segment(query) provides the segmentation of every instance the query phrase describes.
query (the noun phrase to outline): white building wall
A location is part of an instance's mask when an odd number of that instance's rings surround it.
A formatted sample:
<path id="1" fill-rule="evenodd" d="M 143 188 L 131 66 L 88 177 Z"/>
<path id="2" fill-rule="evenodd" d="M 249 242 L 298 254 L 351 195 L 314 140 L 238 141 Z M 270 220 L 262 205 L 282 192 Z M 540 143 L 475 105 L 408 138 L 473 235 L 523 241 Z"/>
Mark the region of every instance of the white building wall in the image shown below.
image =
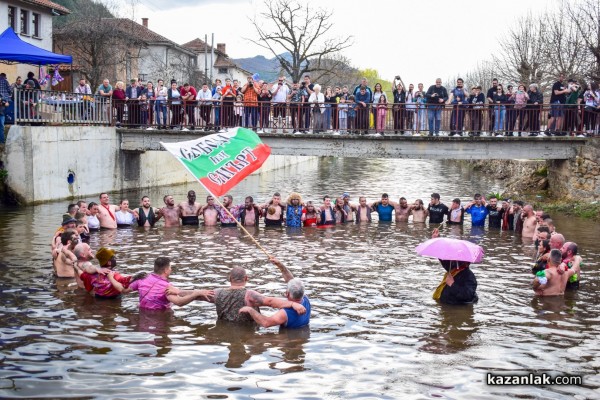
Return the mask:
<path id="1" fill-rule="evenodd" d="M 214 67 L 211 68 L 211 53 L 207 53 L 206 58 L 204 53 L 200 53 L 197 57 L 197 67 L 203 74 L 205 70 L 205 59 L 207 60 L 208 70 L 207 76 L 210 77 L 212 72 L 212 84 L 217 78 L 223 81 L 227 78 L 239 80 L 241 82 L 245 82 L 247 77 L 244 72 L 237 68 L 228 68 L 228 74 L 219 73 L 219 69 Z M 216 53 L 213 58 L 213 62 L 216 61 Z"/>

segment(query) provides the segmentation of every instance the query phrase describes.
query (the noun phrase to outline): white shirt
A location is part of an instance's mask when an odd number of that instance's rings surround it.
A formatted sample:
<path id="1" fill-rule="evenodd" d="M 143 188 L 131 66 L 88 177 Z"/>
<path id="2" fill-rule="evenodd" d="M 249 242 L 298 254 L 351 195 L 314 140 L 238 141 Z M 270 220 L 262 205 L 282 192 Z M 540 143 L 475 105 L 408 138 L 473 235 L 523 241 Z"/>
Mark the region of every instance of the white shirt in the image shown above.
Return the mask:
<path id="1" fill-rule="evenodd" d="M 133 225 L 135 219 L 133 214 L 129 212 L 124 212 L 120 210 L 115 213 L 115 217 L 117 224 L 120 224 Z M 88 225 L 89 227 L 89 222 Z"/>
<path id="2" fill-rule="evenodd" d="M 287 97 L 290 92 L 290 91 L 289 87 L 285 84 L 282 85 L 282 86 L 275 85 L 271 91 L 273 95 L 272 100 L 272 102 L 282 103 L 286 103 Z M 278 92 L 277 90 L 277 86 L 279 87 L 279 88 Z M 275 90 L 277 92 L 275 95 Z"/>
<path id="3" fill-rule="evenodd" d="M 314 92 L 309 96 L 309 101 L 311 108 L 315 106 L 313 103 L 316 99 L 319 104 L 321 113 L 324 113 L 325 109 L 324 103 L 325 99 L 323 93 L 318 93 Z"/>
<path id="4" fill-rule="evenodd" d="M 92 215 L 88 215 L 87 218 L 87 224 L 89 229 L 99 229 L 100 227 L 100 223 L 97 217 Z"/>
<path id="5" fill-rule="evenodd" d="M 212 94 L 210 89 L 207 89 L 205 92 L 202 88 L 202 90 L 198 91 L 196 96 L 196 100 L 205 101 L 210 101 L 212 98 Z"/>

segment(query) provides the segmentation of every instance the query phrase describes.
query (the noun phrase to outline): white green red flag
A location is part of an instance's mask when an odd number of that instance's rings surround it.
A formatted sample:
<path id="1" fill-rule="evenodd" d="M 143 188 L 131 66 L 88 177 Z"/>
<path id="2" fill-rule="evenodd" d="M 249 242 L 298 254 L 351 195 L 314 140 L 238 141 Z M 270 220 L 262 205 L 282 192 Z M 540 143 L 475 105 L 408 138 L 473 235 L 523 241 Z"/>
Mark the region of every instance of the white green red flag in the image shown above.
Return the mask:
<path id="1" fill-rule="evenodd" d="M 223 133 L 218 133 L 185 142 L 167 143 L 161 142 L 162 146 L 180 161 L 191 174 L 211 193 L 216 196 L 224 195 L 247 176 L 259 168 L 270 155 L 272 149 L 263 143 L 254 131 L 243 128 L 232 128 Z"/>

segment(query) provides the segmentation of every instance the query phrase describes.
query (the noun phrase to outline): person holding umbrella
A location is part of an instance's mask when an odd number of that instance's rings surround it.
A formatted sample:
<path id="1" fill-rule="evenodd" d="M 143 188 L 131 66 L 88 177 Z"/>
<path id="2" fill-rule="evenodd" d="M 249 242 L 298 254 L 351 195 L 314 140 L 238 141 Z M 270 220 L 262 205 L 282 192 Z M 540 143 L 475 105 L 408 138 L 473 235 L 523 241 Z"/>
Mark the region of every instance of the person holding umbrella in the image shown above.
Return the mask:
<path id="1" fill-rule="evenodd" d="M 446 272 L 441 282 L 433 293 L 433 298 L 445 304 L 471 304 L 478 301 L 478 297 L 476 292 L 477 286 L 477 281 L 474 274 L 469 267 L 472 262 L 479 262 L 483 257 L 483 249 L 479 246 L 467 241 L 448 238 L 439 238 L 439 229 L 434 229 L 431 239 L 418 246 L 416 250 L 419 255 L 434 257 L 438 258 Z"/>

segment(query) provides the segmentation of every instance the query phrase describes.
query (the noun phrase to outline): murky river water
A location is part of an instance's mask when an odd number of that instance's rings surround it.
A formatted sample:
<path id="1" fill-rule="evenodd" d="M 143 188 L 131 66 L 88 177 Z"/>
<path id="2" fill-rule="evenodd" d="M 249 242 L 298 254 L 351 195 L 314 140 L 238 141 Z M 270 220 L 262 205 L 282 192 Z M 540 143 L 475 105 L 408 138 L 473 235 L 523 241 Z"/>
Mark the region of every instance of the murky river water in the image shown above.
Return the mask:
<path id="1" fill-rule="evenodd" d="M 314 308 L 309 331 L 280 331 L 274 328 L 255 331 L 215 323 L 214 305 L 197 301 L 166 315 L 139 313 L 137 295 L 127 295 L 122 300 L 100 301 L 76 289 L 75 282 L 52 277 L 48 243 L 67 205 L 63 202 L 27 208 L 0 210 L 0 397 L 49 398 L 284 398 L 383 399 L 418 398 L 600 398 L 600 328 L 600 251 L 598 244 L 600 229 L 594 222 L 554 216 L 560 232 L 578 243 L 585 262 L 582 289 L 563 298 L 535 299 L 529 287 L 533 247 L 511 233 L 494 231 L 472 232 L 468 222 L 463 229 L 443 228 L 443 235 L 470 238 L 484 247 L 487 257 L 473 269 L 478 279 L 479 304 L 469 307 L 444 307 L 430 298 L 443 273 L 437 261 L 416 256 L 413 247 L 430 237 L 432 227 L 407 225 L 348 225 L 331 230 L 309 229 L 303 231 L 276 229 L 255 231 L 259 241 L 304 280 Z M 278 189 L 285 197 L 292 189 L 301 192 L 306 200 L 317 200 L 325 194 L 338 195 L 348 190 L 355 201 L 360 193 L 375 201 L 381 193 L 428 201 L 430 193 L 438 191 L 447 205 L 455 196 L 466 200 L 476 191 L 484 193 L 501 188 L 500 183 L 440 162 L 405 160 L 325 160 L 272 173 L 266 178 L 251 177 L 233 192 L 236 204 L 248 193 L 262 200 Z M 121 272 L 150 271 L 155 256 L 168 255 L 177 262 L 171 280 L 181 288 L 214 288 L 226 286 L 226 273 L 236 264 L 249 270 L 251 287 L 269 295 L 282 295 L 285 287 L 278 272 L 247 238 L 234 229 L 202 228 L 122 230 L 97 234 L 91 239 L 93 249 L 106 244 L 117 250 Z M 583 386 L 487 386 L 487 373 L 518 373 L 583 374 Z M 201 200 L 205 194 L 195 184 L 126 194 L 135 200 L 148 193 L 156 206 L 168 191 L 180 202 L 192 187 Z"/>

